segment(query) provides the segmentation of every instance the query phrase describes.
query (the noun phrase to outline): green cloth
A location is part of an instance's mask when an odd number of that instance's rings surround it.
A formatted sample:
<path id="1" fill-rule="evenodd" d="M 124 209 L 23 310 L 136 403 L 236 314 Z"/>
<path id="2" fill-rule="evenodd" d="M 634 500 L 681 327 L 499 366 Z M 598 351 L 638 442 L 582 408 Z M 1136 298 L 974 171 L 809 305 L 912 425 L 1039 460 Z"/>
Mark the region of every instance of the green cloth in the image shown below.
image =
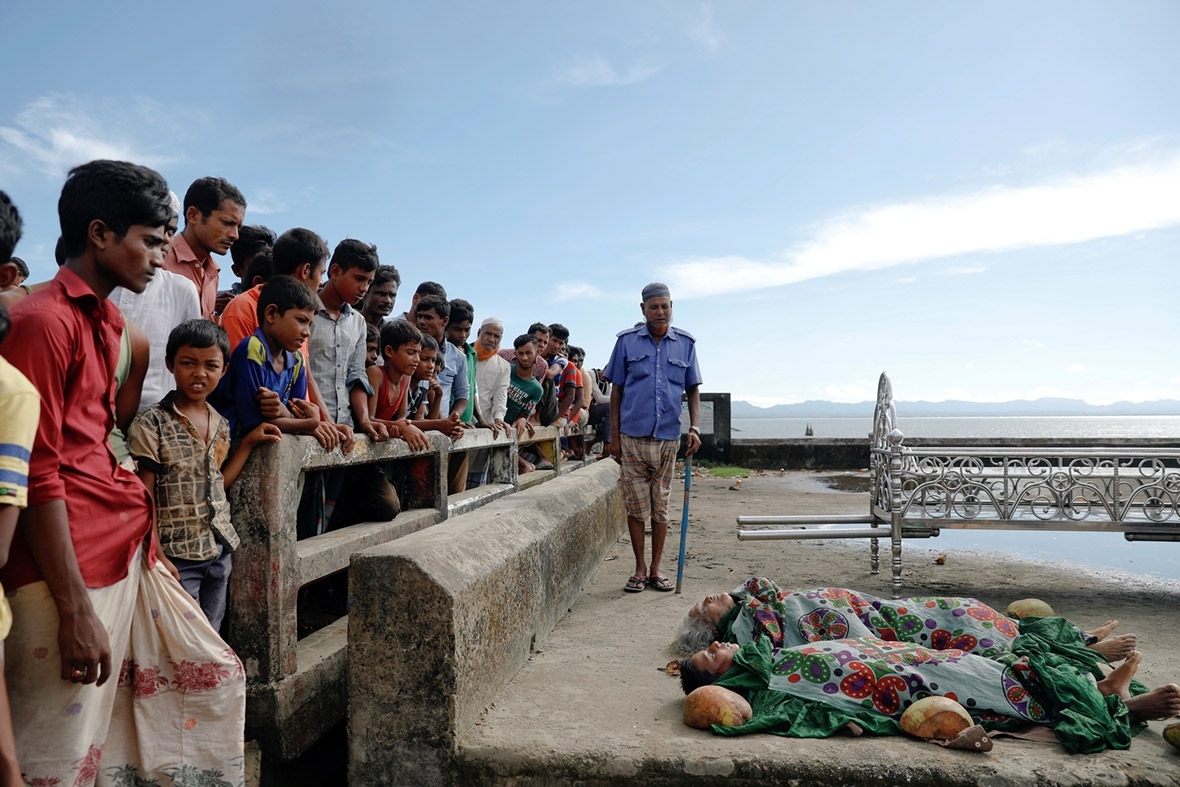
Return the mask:
<path id="1" fill-rule="evenodd" d="M 741 614 L 744 606 L 738 602 L 724 613 L 719 620 L 717 626 L 719 633 L 719 641 L 726 642 L 739 642 L 734 636 L 733 628 L 735 623 Z"/>
<path id="2" fill-rule="evenodd" d="M 475 349 L 470 343 L 464 343 L 461 349 L 465 352 L 467 367 L 467 373 L 470 392 L 466 408 L 460 416 L 460 420 L 465 423 L 473 423 L 473 413 L 477 395 L 476 380 L 477 363 L 478 359 Z"/>
<path id="3" fill-rule="evenodd" d="M 1026 657 L 1033 669 L 1041 690 L 1036 692 L 1044 707 L 1058 720 L 1053 726 L 1055 734 L 1069 753 L 1094 753 L 1108 748 L 1127 749 L 1140 726 L 1131 726 L 1128 710 L 1122 700 L 1114 696 L 1103 697 L 1081 673 L 1089 673 L 1099 680 L 1105 675 L 1096 666 L 1105 660 L 1101 655 L 1085 647 L 1077 629 L 1062 617 L 1025 619 L 1020 622 L 1021 634 L 1013 643 L 1012 653 Z M 1138 695 L 1148 691 L 1142 683 L 1132 681 L 1131 694 Z"/>
<path id="4" fill-rule="evenodd" d="M 745 725 L 734 727 L 713 725 L 712 730 L 718 734 L 732 736 L 763 732 L 789 737 L 808 738 L 830 737 L 851 722 L 858 723 L 867 733 L 883 735 L 900 734 L 901 728 L 893 719 L 870 711 L 849 712 L 834 708 L 828 705 L 766 688 L 770 679 L 773 657 L 769 640 L 761 639 L 742 647 L 736 655 L 734 667 L 716 681 L 716 685 L 725 687 L 744 695 L 750 703 L 754 715 Z"/>

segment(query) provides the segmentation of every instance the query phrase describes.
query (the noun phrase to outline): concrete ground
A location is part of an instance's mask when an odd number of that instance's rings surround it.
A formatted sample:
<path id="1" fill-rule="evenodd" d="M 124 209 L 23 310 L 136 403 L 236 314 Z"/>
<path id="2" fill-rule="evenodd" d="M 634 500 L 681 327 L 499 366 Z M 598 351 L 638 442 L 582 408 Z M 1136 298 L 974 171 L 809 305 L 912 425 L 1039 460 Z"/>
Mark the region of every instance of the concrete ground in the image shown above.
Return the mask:
<path id="1" fill-rule="evenodd" d="M 653 591 L 625 594 L 622 585 L 633 570 L 632 549 L 625 538 L 619 541 L 578 603 L 537 650 L 526 668 L 487 711 L 483 719 L 460 738 L 461 783 L 619 785 L 744 784 L 837 785 L 1180 785 L 1180 753 L 1160 738 L 1165 722 L 1154 722 L 1136 738 L 1130 750 L 1070 756 L 1058 745 L 999 738 L 989 754 L 952 751 L 904 737 L 804 740 L 765 735 L 724 738 L 682 724 L 679 681 L 659 670 L 674 657 L 669 644 L 687 608 L 709 592 L 732 589 L 752 573 L 764 574 L 789 587 L 844 586 L 889 597 L 888 545 L 882 544 L 882 574 L 870 575 L 867 541 L 789 542 L 738 542 L 734 517 L 739 514 L 867 513 L 867 494 L 834 491 L 818 479 L 831 473 L 786 472 L 757 475 L 736 486 L 730 479 L 694 477 L 683 596 Z M 1149 686 L 1180 681 L 1180 629 L 1176 628 L 1180 583 L 1157 583 L 1072 568 L 1021 563 L 1002 556 L 950 552 L 939 565 L 938 539 L 905 543 L 905 592 L 915 595 L 973 596 L 1003 610 L 1013 599 L 1038 596 L 1058 612 L 1086 628 L 1117 618 L 1120 633 L 1136 632 L 1145 660 L 1138 677 Z M 663 571 L 675 579 L 678 529 L 667 541 Z M 679 524 L 681 485 L 673 491 L 674 521 Z M 1159 549 L 1178 549 L 1180 545 L 1158 544 Z"/>

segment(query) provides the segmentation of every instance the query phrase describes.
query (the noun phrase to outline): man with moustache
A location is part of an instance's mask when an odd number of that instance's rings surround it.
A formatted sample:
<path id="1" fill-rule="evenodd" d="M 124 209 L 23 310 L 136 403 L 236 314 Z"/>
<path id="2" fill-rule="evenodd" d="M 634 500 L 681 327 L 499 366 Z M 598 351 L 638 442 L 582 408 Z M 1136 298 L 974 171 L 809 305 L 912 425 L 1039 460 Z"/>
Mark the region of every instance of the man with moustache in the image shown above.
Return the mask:
<path id="1" fill-rule="evenodd" d="M 695 350 L 695 339 L 687 332 L 671 326 L 672 302 L 667 285 L 653 282 L 643 289 L 640 308 L 646 322 L 619 334 L 604 375 L 612 384 L 610 454 L 622 466 L 620 485 L 626 506 L 629 532 L 635 558 L 635 572 L 626 582 L 625 591 L 637 593 L 649 586 L 663 592 L 674 590 L 674 584 L 659 570 L 668 524 L 668 504 L 680 435 L 681 399 L 687 390 L 690 424 L 685 455 L 692 456 L 699 448 L 699 388 L 701 381 Z M 652 555 L 650 564 L 645 562 L 645 521 L 651 517 Z"/>
<path id="2" fill-rule="evenodd" d="M 212 254 L 225 255 L 238 238 L 246 210 L 246 200 L 237 188 L 222 178 L 206 177 L 194 181 L 185 194 L 183 205 L 185 224 L 183 232 L 175 236 L 164 260 L 165 269 L 184 276 L 192 281 L 197 289 L 200 299 L 202 317 L 213 321 L 216 309 L 220 268 L 212 258 Z"/>

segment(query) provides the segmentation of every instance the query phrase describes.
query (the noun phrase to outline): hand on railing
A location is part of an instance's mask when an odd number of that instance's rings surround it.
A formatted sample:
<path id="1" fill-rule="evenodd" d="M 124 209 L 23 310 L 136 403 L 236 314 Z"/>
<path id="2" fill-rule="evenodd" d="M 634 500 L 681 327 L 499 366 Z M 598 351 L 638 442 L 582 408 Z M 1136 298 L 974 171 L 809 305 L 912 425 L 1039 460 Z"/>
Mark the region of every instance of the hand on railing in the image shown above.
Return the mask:
<path id="1" fill-rule="evenodd" d="M 391 437 L 390 429 L 383 423 L 367 419 L 359 425 L 359 429 L 369 437 L 372 442 L 383 442 Z"/>
<path id="2" fill-rule="evenodd" d="M 526 416 L 522 416 L 514 423 L 518 441 L 524 438 L 526 433 L 531 439 L 535 434 L 535 428 Z"/>
<path id="3" fill-rule="evenodd" d="M 355 444 L 355 436 L 351 426 L 343 424 L 333 424 L 340 436 L 340 445 L 342 452 L 346 455 L 350 453 Z"/>
<path id="4" fill-rule="evenodd" d="M 440 427 L 441 431 L 453 440 L 457 439 L 461 437 L 466 426 L 460 419 L 460 417 L 457 413 L 453 413 L 444 420 Z"/>
<path id="5" fill-rule="evenodd" d="M 405 440 L 409 448 L 416 451 L 429 449 L 430 445 L 429 441 L 422 430 L 408 422 L 401 422 L 399 425 L 400 437 Z"/>

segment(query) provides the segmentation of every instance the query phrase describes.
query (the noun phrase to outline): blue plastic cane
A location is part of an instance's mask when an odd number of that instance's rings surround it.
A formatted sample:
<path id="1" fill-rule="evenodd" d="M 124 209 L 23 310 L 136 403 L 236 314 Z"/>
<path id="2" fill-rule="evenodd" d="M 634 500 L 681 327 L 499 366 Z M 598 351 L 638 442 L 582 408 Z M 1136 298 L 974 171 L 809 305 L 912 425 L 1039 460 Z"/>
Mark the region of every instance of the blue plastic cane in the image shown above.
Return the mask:
<path id="1" fill-rule="evenodd" d="M 689 517 L 689 507 L 692 472 L 691 456 L 685 456 L 685 473 L 684 496 L 683 502 L 677 577 L 675 593 L 680 595 L 685 563 L 686 541 Z"/>

